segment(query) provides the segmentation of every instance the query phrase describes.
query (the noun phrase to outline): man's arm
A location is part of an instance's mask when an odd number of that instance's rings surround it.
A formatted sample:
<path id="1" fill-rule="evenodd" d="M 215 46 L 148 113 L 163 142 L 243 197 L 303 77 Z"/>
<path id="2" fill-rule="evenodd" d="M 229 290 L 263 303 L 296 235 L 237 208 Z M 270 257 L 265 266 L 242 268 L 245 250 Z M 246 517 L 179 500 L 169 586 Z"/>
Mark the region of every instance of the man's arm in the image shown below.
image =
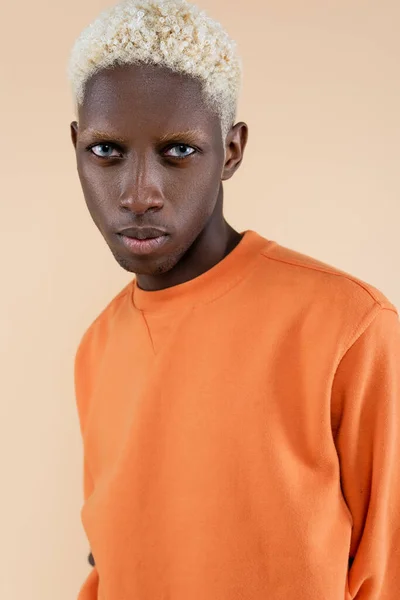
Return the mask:
<path id="1" fill-rule="evenodd" d="M 365 330 L 352 345 L 340 362 L 334 381 L 332 399 L 336 406 L 341 406 L 340 420 L 334 432 L 335 442 L 340 462 L 341 480 L 343 495 L 353 519 L 349 564 L 348 583 L 351 596 L 354 600 L 398 600 L 400 596 L 400 324 L 398 316 L 394 310 L 382 307 Z"/>
<path id="2" fill-rule="evenodd" d="M 81 588 L 77 600 L 97 600 L 98 596 L 99 578 L 98 572 L 93 559 L 92 569 Z M 93 489 L 93 483 L 84 458 L 83 479 L 84 498 L 86 502 Z M 89 557 L 89 563 L 92 555 L 91 551 Z"/>
<path id="3" fill-rule="evenodd" d="M 89 408 L 88 403 L 91 393 L 91 385 L 90 368 L 92 360 L 90 349 L 85 345 L 89 334 L 87 332 L 81 342 L 76 353 L 74 369 L 75 392 L 81 436 L 83 441 L 87 416 Z M 91 571 L 80 589 L 77 600 L 97 600 L 98 596 L 99 580 L 99 576 L 96 566 L 92 565 Z M 88 464 L 87 457 L 84 449 L 83 454 L 83 475 L 82 479 L 84 503 L 93 492 L 94 485 Z"/>

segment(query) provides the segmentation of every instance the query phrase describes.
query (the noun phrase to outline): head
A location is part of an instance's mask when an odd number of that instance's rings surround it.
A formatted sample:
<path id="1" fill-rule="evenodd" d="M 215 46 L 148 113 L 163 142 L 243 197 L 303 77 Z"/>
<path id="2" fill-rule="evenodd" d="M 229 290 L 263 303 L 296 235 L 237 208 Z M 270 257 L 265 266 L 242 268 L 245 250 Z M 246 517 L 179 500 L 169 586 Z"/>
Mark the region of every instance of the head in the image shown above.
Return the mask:
<path id="1" fill-rule="evenodd" d="M 134 273 L 161 274 L 173 268 L 205 229 L 222 221 L 223 181 L 230 178 L 240 165 L 247 139 L 247 126 L 243 123 L 234 124 L 241 73 L 240 61 L 235 52 L 235 45 L 219 25 L 184 0 L 126 0 L 104 12 L 80 34 L 73 48 L 69 64 L 69 76 L 73 91 L 77 120 L 71 123 L 71 136 L 76 152 L 78 172 L 87 205 L 93 219 L 120 265 Z M 145 229 L 150 228 L 166 233 L 157 241 L 139 245 L 135 238 L 154 237 L 157 232 Z"/>

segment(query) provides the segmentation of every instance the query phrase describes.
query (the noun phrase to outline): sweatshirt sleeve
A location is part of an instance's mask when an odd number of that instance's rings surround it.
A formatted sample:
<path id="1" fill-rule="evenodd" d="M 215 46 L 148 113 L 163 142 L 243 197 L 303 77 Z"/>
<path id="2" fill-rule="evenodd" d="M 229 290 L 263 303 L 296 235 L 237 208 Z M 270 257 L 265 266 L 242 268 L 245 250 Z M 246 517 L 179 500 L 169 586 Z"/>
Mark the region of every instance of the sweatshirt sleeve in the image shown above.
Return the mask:
<path id="1" fill-rule="evenodd" d="M 351 600 L 398 600 L 400 596 L 400 322 L 395 310 L 381 307 L 376 313 L 372 321 L 346 352 L 337 369 L 332 390 L 334 404 L 341 406 L 340 419 L 334 434 L 335 442 L 339 458 L 342 493 L 353 520 L 349 561 L 348 583 Z"/>
<path id="2" fill-rule="evenodd" d="M 78 349 L 75 360 L 75 392 L 81 436 L 83 441 L 86 420 L 88 411 L 88 398 L 90 395 L 90 353 L 84 350 L 83 340 Z M 98 596 L 99 580 L 99 575 L 96 566 L 93 566 L 80 589 L 77 600 L 97 600 Z M 91 476 L 86 453 L 84 448 L 83 452 L 82 485 L 83 496 L 85 503 L 95 487 Z"/>
<path id="3" fill-rule="evenodd" d="M 93 566 L 88 576 L 81 587 L 77 600 L 97 600 L 98 596 L 99 578 L 98 572 L 96 566 Z M 83 474 L 83 483 L 84 497 L 86 501 L 91 492 L 93 488 L 92 482 L 87 466 L 86 461 L 84 456 L 83 463 L 84 461 Z"/>

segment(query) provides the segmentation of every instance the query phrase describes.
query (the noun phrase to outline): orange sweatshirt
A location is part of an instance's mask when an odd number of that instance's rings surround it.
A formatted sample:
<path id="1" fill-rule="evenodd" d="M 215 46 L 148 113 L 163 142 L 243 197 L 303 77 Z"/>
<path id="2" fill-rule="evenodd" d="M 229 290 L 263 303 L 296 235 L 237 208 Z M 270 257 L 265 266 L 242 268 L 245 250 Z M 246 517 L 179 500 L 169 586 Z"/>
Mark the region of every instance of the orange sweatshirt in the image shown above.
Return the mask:
<path id="1" fill-rule="evenodd" d="M 77 403 L 84 449 L 84 501 L 81 517 L 95 563 L 80 591 L 78 600 L 400 600 L 400 326 L 395 307 L 375 288 L 320 262 L 270 241 L 248 230 L 236 248 L 212 269 L 190 281 L 161 291 L 143 291 L 133 280 L 106 308 L 85 333 L 77 353 L 75 372 Z"/>

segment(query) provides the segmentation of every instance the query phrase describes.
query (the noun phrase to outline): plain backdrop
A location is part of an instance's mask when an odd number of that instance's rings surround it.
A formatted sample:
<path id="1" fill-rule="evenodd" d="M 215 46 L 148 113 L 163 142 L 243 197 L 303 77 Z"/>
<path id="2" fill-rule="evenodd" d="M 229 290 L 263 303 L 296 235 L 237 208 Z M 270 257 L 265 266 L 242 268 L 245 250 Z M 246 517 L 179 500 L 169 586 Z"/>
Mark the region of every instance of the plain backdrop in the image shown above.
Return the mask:
<path id="1" fill-rule="evenodd" d="M 3 0 L 0 9 L 1 176 L 2 196 L 0 205 L 1 309 L 0 313 L 1 391 L 1 496 L 0 597 L 5 600 L 73 600 L 90 568 L 87 559 L 89 548 L 79 517 L 82 503 L 81 444 L 73 387 L 73 358 L 79 339 L 90 322 L 131 277 L 118 266 L 86 212 L 68 128 L 75 115 L 65 71 L 68 55 L 77 34 L 109 4 L 103 0 L 41 0 L 10 3 Z M 225 186 L 225 210 L 228 221 L 241 232 L 250 227 L 270 239 L 341 268 L 378 287 L 400 308 L 399 253 L 400 185 L 399 181 L 400 99 L 399 54 L 400 1 L 396 0 L 245 0 L 200 0 L 199 4 L 223 24 L 238 42 L 245 69 L 238 119 L 249 123 L 249 142 L 242 168 Z"/>

